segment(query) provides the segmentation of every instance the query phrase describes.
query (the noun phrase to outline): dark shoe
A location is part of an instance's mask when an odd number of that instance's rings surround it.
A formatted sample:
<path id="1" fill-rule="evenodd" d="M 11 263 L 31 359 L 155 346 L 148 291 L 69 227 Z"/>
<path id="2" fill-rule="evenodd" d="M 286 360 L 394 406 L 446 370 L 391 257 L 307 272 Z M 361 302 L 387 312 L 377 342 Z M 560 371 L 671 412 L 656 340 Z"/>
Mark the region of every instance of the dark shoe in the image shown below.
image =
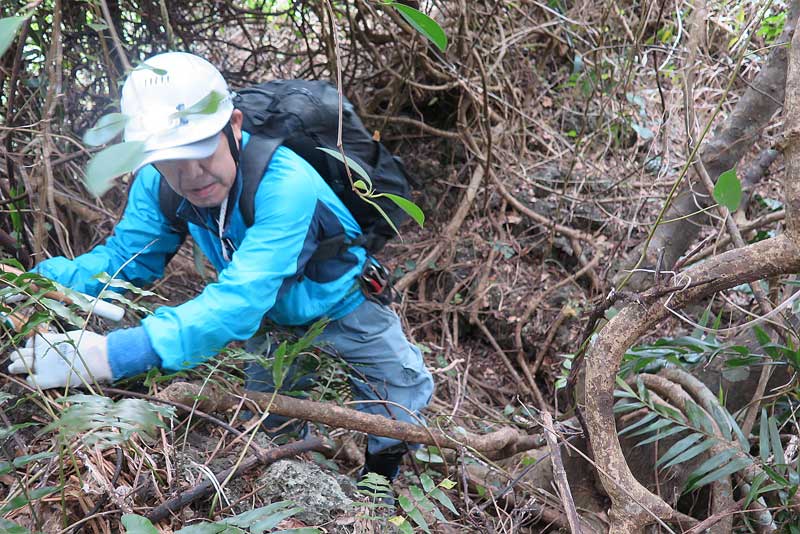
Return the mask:
<path id="1" fill-rule="evenodd" d="M 376 454 L 372 454 L 367 450 L 365 457 L 365 465 L 362 471 L 364 475 L 368 472 L 373 472 L 382 475 L 392 482 L 399 472 L 399 468 L 403 458 L 407 451 L 407 446 L 404 444 L 399 444 L 383 450 Z"/>

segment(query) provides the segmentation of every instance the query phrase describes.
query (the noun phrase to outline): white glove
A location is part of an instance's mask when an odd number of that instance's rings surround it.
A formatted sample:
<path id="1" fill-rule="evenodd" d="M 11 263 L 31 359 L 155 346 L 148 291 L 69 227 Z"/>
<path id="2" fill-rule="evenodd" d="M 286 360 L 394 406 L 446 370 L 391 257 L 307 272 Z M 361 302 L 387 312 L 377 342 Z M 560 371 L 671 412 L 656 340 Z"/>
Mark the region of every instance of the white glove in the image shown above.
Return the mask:
<path id="1" fill-rule="evenodd" d="M 25 378 L 31 386 L 47 389 L 66 386 L 79 387 L 87 383 L 112 381 L 112 374 L 107 353 L 107 341 L 105 336 L 84 330 L 75 330 L 65 334 L 53 333 L 38 334 L 28 340 L 25 347 L 12 352 L 10 356 L 11 362 L 7 371 L 16 374 L 30 374 Z"/>

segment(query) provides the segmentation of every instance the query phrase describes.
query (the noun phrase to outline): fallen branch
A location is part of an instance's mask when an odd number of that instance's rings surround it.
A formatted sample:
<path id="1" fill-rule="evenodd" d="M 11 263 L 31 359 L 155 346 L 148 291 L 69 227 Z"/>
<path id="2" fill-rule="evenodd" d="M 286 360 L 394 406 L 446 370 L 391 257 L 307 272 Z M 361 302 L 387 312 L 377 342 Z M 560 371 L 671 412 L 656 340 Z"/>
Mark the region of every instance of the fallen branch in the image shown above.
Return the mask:
<path id="1" fill-rule="evenodd" d="M 320 449 L 323 444 L 320 438 L 313 437 L 305 440 L 291 443 L 264 452 L 262 456 L 254 455 L 247 457 L 239 464 L 214 475 L 218 483 L 235 478 L 258 466 L 268 465 L 281 459 L 297 455 L 308 451 Z M 146 517 L 153 522 L 157 522 L 166 518 L 171 514 L 193 502 L 205 497 L 214 491 L 215 485 L 211 480 L 205 481 L 167 501 L 152 510 Z"/>
<path id="2" fill-rule="evenodd" d="M 563 504 L 572 534 L 582 534 L 580 522 L 574 503 L 564 467 L 559 446 L 556 437 L 556 432 L 553 425 L 552 417 L 549 412 L 543 411 L 542 418 L 545 430 L 545 437 L 547 441 L 555 480 L 562 503 Z"/>
<path id="3" fill-rule="evenodd" d="M 466 447 L 493 458 L 501 458 L 542 446 L 543 438 L 538 435 L 529 435 L 509 427 L 484 435 L 448 433 L 435 429 L 389 419 L 379 415 L 365 413 L 331 404 L 266 393 L 246 391 L 244 399 L 273 414 L 321 423 L 332 427 L 358 431 L 373 435 L 392 438 L 407 442 L 453 449 Z M 197 384 L 186 382 L 172 384 L 163 390 L 159 397 L 190 406 L 196 402 L 197 408 L 207 412 L 223 412 L 235 409 L 240 403 L 243 397 L 206 384 L 204 388 Z"/>

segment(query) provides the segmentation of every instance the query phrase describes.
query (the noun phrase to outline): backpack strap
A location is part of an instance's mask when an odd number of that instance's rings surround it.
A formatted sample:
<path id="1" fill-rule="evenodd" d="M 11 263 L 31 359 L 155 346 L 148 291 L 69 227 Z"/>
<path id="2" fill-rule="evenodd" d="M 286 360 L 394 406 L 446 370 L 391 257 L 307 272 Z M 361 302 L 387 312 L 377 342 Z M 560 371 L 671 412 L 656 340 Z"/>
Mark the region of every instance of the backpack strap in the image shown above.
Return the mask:
<path id="1" fill-rule="evenodd" d="M 283 139 L 276 139 L 252 133 L 244 150 L 241 154 L 240 166 L 242 179 L 242 190 L 240 196 L 239 207 L 245 224 L 248 228 L 253 225 L 255 212 L 255 198 L 257 190 L 269 164 L 277 148 L 283 143 Z M 375 232 L 369 231 L 351 240 L 343 233 L 321 240 L 310 261 L 322 261 L 334 258 L 344 253 L 352 246 L 361 246 L 369 250 L 379 250 L 386 241 L 387 237 Z"/>
<path id="2" fill-rule="evenodd" d="M 242 188 L 239 205 L 246 227 L 252 226 L 254 222 L 255 202 L 255 195 L 269 163 L 278 147 L 282 144 L 283 139 L 274 139 L 252 133 L 244 150 L 241 154 L 240 165 L 242 180 Z"/>

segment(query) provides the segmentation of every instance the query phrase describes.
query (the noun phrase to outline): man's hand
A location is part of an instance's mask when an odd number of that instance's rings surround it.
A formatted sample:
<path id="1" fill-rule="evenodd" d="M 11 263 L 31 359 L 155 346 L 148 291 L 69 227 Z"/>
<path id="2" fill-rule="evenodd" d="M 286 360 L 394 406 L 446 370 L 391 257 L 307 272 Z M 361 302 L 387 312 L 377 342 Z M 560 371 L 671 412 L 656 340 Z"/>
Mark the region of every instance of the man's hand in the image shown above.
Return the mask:
<path id="1" fill-rule="evenodd" d="M 11 362 L 8 371 L 15 374 L 29 374 L 26 378 L 29 384 L 45 389 L 68 386 L 79 387 L 87 383 L 112 381 L 112 374 L 108 359 L 106 337 L 89 331 L 77 330 L 65 334 L 51 333 L 39 334 L 27 341 L 26 346 L 10 353 Z"/>

